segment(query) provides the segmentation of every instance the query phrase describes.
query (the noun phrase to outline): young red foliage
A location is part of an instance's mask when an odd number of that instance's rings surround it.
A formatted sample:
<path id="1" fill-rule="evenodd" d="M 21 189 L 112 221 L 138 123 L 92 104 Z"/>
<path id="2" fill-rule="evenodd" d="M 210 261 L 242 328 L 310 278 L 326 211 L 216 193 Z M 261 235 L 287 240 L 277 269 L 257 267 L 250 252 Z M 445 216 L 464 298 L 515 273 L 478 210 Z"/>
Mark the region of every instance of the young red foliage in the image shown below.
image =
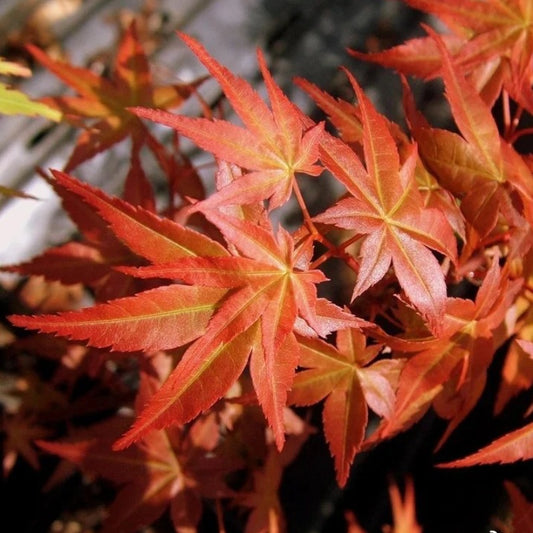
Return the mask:
<path id="1" fill-rule="evenodd" d="M 121 271 L 143 277 L 179 279 L 188 284 L 166 285 L 76 312 L 30 317 L 13 317 L 14 324 L 49 333 L 55 332 L 74 340 L 87 339 L 90 345 L 124 351 L 154 351 L 175 348 L 199 339 L 186 352 L 181 362 L 161 390 L 151 401 L 127 436 L 119 442 L 121 446 L 133 442 L 154 427 L 161 428 L 173 423 L 185 423 L 210 406 L 226 392 L 242 372 L 250 354 L 252 375 L 259 400 L 275 433 L 278 446 L 283 444 L 283 427 L 282 412 L 298 360 L 298 349 L 293 332 L 299 316 L 315 335 L 325 335 L 355 319 L 335 306 L 320 306 L 321 316 L 316 313 L 317 297 L 314 285 L 327 279 L 321 272 L 309 270 L 311 251 L 308 241 L 296 249 L 288 233 L 282 228 L 275 237 L 271 230 L 218 212 L 209 215 L 233 249 L 232 253 L 208 237 L 118 199 L 114 199 L 62 173 L 54 172 L 55 179 L 66 189 L 93 207 L 130 249 L 156 264 L 142 269 Z M 216 386 L 205 387 L 215 373 L 219 373 Z"/>
<path id="2" fill-rule="evenodd" d="M 526 131 L 517 127 L 531 100 L 531 10 L 527 2 L 409 0 L 409 4 L 441 16 L 457 34 L 443 37 L 428 29 L 429 36 L 372 58 L 424 77 L 441 76 L 459 134 L 430 126 L 417 107 L 405 81 L 404 103 L 410 135 L 378 113 L 353 76 L 347 73 L 358 104 L 334 98 L 304 79 L 297 82 L 327 114 L 340 138 L 328 133 L 292 104 L 274 81 L 261 51 L 256 54 L 270 104 L 247 82 L 216 61 L 199 42 L 184 34 L 180 36 L 219 84 L 243 126 L 219 119 L 204 105 L 205 118 L 191 118 L 167 112 L 196 90 L 196 85 L 153 87 L 147 59 L 132 25 L 123 36 L 111 80 L 54 60 L 33 48 L 34 56 L 78 92 L 78 96 L 48 99 L 75 123 L 87 125 L 66 166 L 70 169 L 129 135 L 133 146 L 122 198 L 113 197 L 58 170 L 47 178 L 82 237 L 53 248 L 31 261 L 3 269 L 84 286 L 93 294 L 95 304 L 75 312 L 63 296 L 41 315 L 11 315 L 11 324 L 87 343 L 92 349 L 64 342 L 54 348 L 43 339 L 39 355 L 60 365 L 51 382 L 74 392 L 79 378 L 105 381 L 115 393 L 107 405 L 114 411 L 124 404 L 124 391 L 134 379 L 121 373 L 129 364 L 141 373 L 134 420 L 115 415 L 89 429 L 71 431 L 65 440 L 39 443 L 42 448 L 122 484 L 104 529 L 132 531 L 153 521 L 169 506 L 176 531 L 197 531 L 203 497 L 235 496 L 234 503 L 250 510 L 245 531 L 282 531 L 285 525 L 279 491 L 285 467 L 294 459 L 311 430 L 286 405 L 311 406 L 323 401 L 323 428 L 340 486 L 346 485 L 356 452 L 408 429 L 431 408 L 448 423 L 439 447 L 480 401 L 496 350 L 507 351 L 495 411 L 508 408 L 515 393 L 531 389 L 531 253 L 533 213 L 533 163 L 512 145 Z M 8 469 L 18 453 L 33 465 L 38 463 L 30 441 L 49 428 L 30 422 L 51 407 L 52 384 L 39 398 L 40 380 L 28 381 L 32 404 L 5 419 Z M 485 463 L 515 462 L 530 457 L 532 427 L 530 422 L 474 454 L 441 466 L 457 467 Z M 345 190 L 344 196 L 312 216 L 295 175 L 319 176 L 325 167 Z M 180 151 L 179 136 L 186 136 L 217 159 L 213 187 L 205 187 L 189 158 Z M 412 486 L 408 484 L 403 502 L 397 489 L 391 489 L 395 532 L 418 531 Z M 167 178 L 169 203 L 160 212 L 140 152 L 147 145 Z M 500 133 L 491 108 L 503 85 L 521 107 Z M 286 207 L 293 192 L 304 220 L 292 234 L 286 228 L 284 214 L 273 222 L 272 209 Z M 175 129 L 171 153 L 139 118 L 147 118 Z M 331 259 L 344 263 L 327 298 L 316 289 L 328 279 L 320 267 Z M 246 470 L 239 496 L 228 489 L 218 476 L 238 466 Z M 34 355 L 36 334 L 12 344 Z M 63 419 L 76 410 L 61 393 Z M 250 423 L 249 412 L 263 414 L 259 424 Z M 523 516 L 530 512 L 528 505 L 513 504 Z M 373 415 L 380 419 L 365 441 Z M 423 48 L 425 54 L 415 58 L 405 56 Z M 353 519 L 349 529 L 362 532 Z M 224 528 L 218 504 L 219 530 Z"/>
<path id="3" fill-rule="evenodd" d="M 200 411 L 208 407 L 224 393 L 238 377 L 250 355 L 250 370 L 258 399 L 273 430 L 279 449 L 283 444 L 283 410 L 298 360 L 299 349 L 294 334 L 297 318 L 301 318 L 315 335 L 326 335 L 338 327 L 345 327 L 345 323 L 350 317 L 334 307 L 330 309 L 328 322 L 316 314 L 317 298 L 315 284 L 325 280 L 324 274 L 309 269 L 310 249 L 295 248 L 288 233 L 281 228 L 276 236 L 262 226 L 256 226 L 240 219 L 213 212 L 209 216 L 236 252 L 229 258 L 186 258 L 169 265 L 148 267 L 127 271 L 133 275 L 179 279 L 200 286 L 234 289 L 221 304 L 202 338 L 188 349 L 180 363 L 129 433 L 117 445 L 122 446 L 132 442 L 153 427 L 163 427 L 173 421 L 186 421 Z M 212 379 L 213 371 L 218 373 L 217 384 L 210 384 L 208 393 L 203 385 Z"/>
<path id="4" fill-rule="evenodd" d="M 201 147 L 221 159 L 238 165 L 249 172 L 234 182 L 228 185 L 206 200 L 204 208 L 215 209 L 219 206 L 235 204 L 250 204 L 269 198 L 269 208 L 273 209 L 287 202 L 294 185 L 295 173 L 303 173 L 313 176 L 319 175 L 323 169 L 317 164 L 319 143 L 323 132 L 322 124 L 316 125 L 290 102 L 275 83 L 267 69 L 263 54 L 258 50 L 258 60 L 270 100 L 271 111 L 252 87 L 220 64 L 195 40 L 181 33 L 182 38 L 220 84 L 225 95 L 244 124 L 243 128 L 224 121 L 199 118 L 194 119 L 158 110 L 137 108 L 133 110 L 138 115 L 169 126 L 191 139 Z"/>
<path id="5" fill-rule="evenodd" d="M 441 266 L 428 247 L 440 252 L 455 261 L 456 244 L 450 225 L 442 213 L 438 210 L 425 208 L 414 179 L 416 160 L 416 147 L 412 147 L 410 154 L 401 166 L 397 147 L 384 119 L 378 114 L 353 77 L 348 75 L 359 101 L 363 125 L 363 141 L 366 169 L 353 151 L 340 140 L 330 137 L 321 144 L 321 158 L 325 165 L 348 188 L 348 195 L 323 213 L 315 217 L 315 221 L 332 224 L 366 236 L 361 246 L 361 264 L 353 294 L 353 299 L 383 278 L 392 263 L 396 277 L 408 297 L 428 322 L 430 328 L 438 333 L 441 328 L 445 307 L 446 288 Z"/>
<path id="6" fill-rule="evenodd" d="M 368 405 L 376 413 L 385 418 L 391 415 L 394 402 L 394 393 L 402 364 L 402 360 L 382 360 L 371 364 L 383 347 L 378 344 L 366 347 L 364 335 L 358 329 L 348 329 L 337 332 L 337 348 L 319 339 L 299 337 L 300 351 L 299 366 L 306 369 L 297 373 L 289 395 L 289 402 L 295 405 L 311 405 L 325 398 L 323 413 L 324 432 L 334 459 L 338 485 L 345 486 L 352 462 L 364 438 L 368 417 Z"/>

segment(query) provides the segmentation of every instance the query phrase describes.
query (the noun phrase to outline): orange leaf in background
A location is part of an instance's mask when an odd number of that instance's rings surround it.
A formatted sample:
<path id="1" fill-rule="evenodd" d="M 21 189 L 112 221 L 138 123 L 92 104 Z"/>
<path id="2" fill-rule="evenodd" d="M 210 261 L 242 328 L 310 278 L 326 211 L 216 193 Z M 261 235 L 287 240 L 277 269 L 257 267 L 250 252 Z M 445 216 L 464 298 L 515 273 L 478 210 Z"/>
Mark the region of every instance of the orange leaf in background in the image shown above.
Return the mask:
<path id="1" fill-rule="evenodd" d="M 134 106 L 142 106 L 162 108 L 175 108 L 191 95 L 201 80 L 187 84 L 177 84 L 153 87 L 148 61 L 137 35 L 135 23 L 132 23 L 124 34 L 118 50 L 114 69 L 109 80 L 101 77 L 89 70 L 53 59 L 34 45 L 27 45 L 28 49 L 39 62 L 77 92 L 77 96 L 67 96 L 49 97 L 42 100 L 62 112 L 65 117 L 77 123 L 87 121 L 87 128 L 80 136 L 64 170 L 70 171 L 80 164 L 129 136 L 135 140 L 134 148 L 143 143 L 149 134 L 140 120 L 126 108 Z"/>
<path id="2" fill-rule="evenodd" d="M 391 483 L 389 487 L 389 493 L 392 509 L 393 525 L 386 525 L 382 527 L 383 533 L 422 533 L 422 529 L 417 520 L 416 515 L 414 485 L 412 481 L 409 477 L 405 485 L 405 493 L 403 499 L 398 487 L 395 483 Z M 348 533 L 367 533 L 359 524 L 354 514 L 350 511 L 346 511 L 345 516 L 348 523 Z"/>
<path id="3" fill-rule="evenodd" d="M 123 533 L 133 533 L 153 522 L 169 507 L 172 520 L 178 533 L 194 532 L 201 516 L 202 508 L 201 498 L 227 497 L 232 494 L 223 481 L 223 475 L 239 466 L 238 462 L 215 455 L 219 432 L 215 414 L 199 419 L 185 432 L 176 427 L 163 431 L 153 432 L 131 448 L 118 452 L 112 450 L 112 444 L 131 422 L 127 417 L 115 417 L 87 428 L 72 432 L 66 440 L 53 442 L 38 440 L 39 447 L 76 464 L 86 472 L 90 472 L 120 485 L 119 491 L 110 507 L 102 531 L 108 533 L 119 531 Z M 158 379 L 152 370 L 141 373 L 140 393 L 137 402 L 141 403 L 148 400 L 158 388 Z"/>
<path id="4" fill-rule="evenodd" d="M 389 492 L 391 503 L 394 523 L 393 528 L 388 531 L 391 533 L 422 533 L 422 529 L 418 523 L 416 518 L 415 499 L 414 485 L 411 479 L 407 479 L 405 487 L 405 491 L 403 500 L 398 487 L 395 483 L 390 485 Z"/>
<path id="5" fill-rule="evenodd" d="M 450 53 L 454 56 L 454 60 L 468 75 L 477 92 L 481 95 L 490 108 L 505 87 L 515 99 L 519 99 L 521 81 L 530 84 L 532 69 L 530 58 L 533 52 L 533 33 L 532 29 L 533 11 L 528 0 L 446 0 L 404 0 L 410 6 L 440 18 L 453 33 L 442 36 Z M 427 80 L 440 74 L 441 63 L 439 50 L 432 38 L 417 38 L 385 51 L 368 54 L 352 51 L 353 56 L 385 66 L 394 68 L 407 75 L 416 75 Z"/>
<path id="6" fill-rule="evenodd" d="M 266 456 L 261 467 L 253 471 L 253 490 L 241 492 L 238 497 L 239 503 L 251 510 L 243 533 L 283 533 L 287 531 L 285 518 L 279 492 L 284 470 L 295 458 L 303 445 L 313 430 L 309 425 L 297 416 L 289 409 L 284 409 L 285 425 L 287 429 L 287 441 L 282 452 L 278 451 L 272 442 L 268 442 L 270 435 L 267 434 L 267 443 Z"/>

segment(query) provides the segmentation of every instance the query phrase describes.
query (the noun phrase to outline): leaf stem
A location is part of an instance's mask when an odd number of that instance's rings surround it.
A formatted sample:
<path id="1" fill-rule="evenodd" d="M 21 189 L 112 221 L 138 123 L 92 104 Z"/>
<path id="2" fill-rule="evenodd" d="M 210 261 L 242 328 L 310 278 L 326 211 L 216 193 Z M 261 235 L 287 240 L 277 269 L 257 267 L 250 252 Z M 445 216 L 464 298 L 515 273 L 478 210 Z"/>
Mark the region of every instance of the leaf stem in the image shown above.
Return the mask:
<path id="1" fill-rule="evenodd" d="M 304 223 L 313 239 L 325 246 L 328 250 L 311 263 L 310 268 L 314 269 L 332 257 L 337 257 L 343 260 L 355 272 L 359 272 L 359 265 L 353 256 L 344 251 L 344 248 L 359 238 L 359 235 L 352 238 L 346 243 L 337 246 L 327 239 L 316 227 L 309 212 L 298 183 L 294 175 L 292 181 L 292 188 L 301 210 L 304 219 Z"/>

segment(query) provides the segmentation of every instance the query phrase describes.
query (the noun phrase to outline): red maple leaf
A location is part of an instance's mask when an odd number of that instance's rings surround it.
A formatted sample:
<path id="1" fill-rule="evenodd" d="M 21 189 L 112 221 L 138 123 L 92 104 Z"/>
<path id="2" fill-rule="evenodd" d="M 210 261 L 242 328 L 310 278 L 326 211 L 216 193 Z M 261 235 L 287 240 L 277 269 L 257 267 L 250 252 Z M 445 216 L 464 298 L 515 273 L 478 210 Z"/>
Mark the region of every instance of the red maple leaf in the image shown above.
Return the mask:
<path id="1" fill-rule="evenodd" d="M 208 215 L 237 253 L 227 258 L 197 257 L 180 260 L 168 265 L 126 270 L 133 275 L 179 279 L 200 286 L 233 289 L 222 302 L 203 337 L 187 350 L 180 363 L 129 433 L 121 440 L 119 447 L 128 444 L 153 427 L 162 427 L 174 420 L 187 420 L 216 401 L 239 376 L 250 355 L 250 370 L 256 394 L 275 435 L 277 445 L 281 448 L 283 443 L 283 410 L 298 360 L 299 349 L 293 331 L 298 328 L 297 319 L 301 318 L 313 335 L 324 335 L 351 322 L 358 323 L 357 319 L 333 306 L 318 305 L 315 284 L 326 279 L 321 272 L 308 270 L 311 252 L 308 241 L 296 249 L 289 234 L 281 228 L 276 237 L 264 226 L 255 226 L 244 220 L 214 212 Z M 205 390 L 204 382 L 210 382 L 209 391 Z"/>
<path id="2" fill-rule="evenodd" d="M 222 233 L 228 244 L 226 248 L 202 234 L 102 193 L 57 171 L 54 178 L 91 206 L 130 250 L 152 262 L 153 266 L 122 271 L 140 277 L 179 279 L 183 282 L 159 287 L 79 311 L 30 317 L 12 317 L 13 324 L 46 332 L 53 332 L 75 340 L 88 340 L 90 345 L 124 351 L 153 351 L 178 347 L 194 341 L 163 387 L 153 398 L 121 445 L 133 442 L 151 429 L 189 421 L 220 398 L 239 377 L 251 354 L 250 369 L 259 400 L 276 436 L 278 447 L 283 443 L 283 411 L 298 359 L 298 349 L 293 330 L 326 336 L 330 331 L 360 323 L 355 317 L 317 297 L 315 284 L 327 279 L 321 272 L 309 269 L 312 250 L 309 240 L 297 245 L 285 230 L 280 229 L 276 238 L 266 219 L 259 225 L 215 211 L 208 216 Z"/>
<path id="3" fill-rule="evenodd" d="M 362 150 L 364 134 L 360 107 L 354 103 L 335 98 L 308 81 L 297 77 L 295 83 L 308 93 L 319 107 L 324 111 L 337 130 L 340 138 L 356 150 Z M 444 213 L 454 231 L 464 240 L 464 219 L 451 193 L 439 184 L 436 178 L 431 174 L 418 155 L 414 172 L 419 191 L 423 199 L 424 208 L 436 208 Z M 394 122 L 389 121 L 383 117 L 397 145 L 400 161 L 404 160 L 409 157 L 412 151 L 410 139 Z"/>
<path id="4" fill-rule="evenodd" d="M 316 177 L 323 169 L 317 164 L 319 142 L 323 132 L 322 124 L 316 125 L 308 118 L 286 97 L 275 83 L 267 69 L 263 55 L 258 50 L 258 60 L 270 100 L 271 111 L 253 88 L 245 81 L 232 73 L 210 56 L 203 46 L 190 37 L 180 33 L 182 38 L 220 84 L 225 95 L 244 124 L 244 128 L 225 121 L 179 116 L 157 109 L 134 108 L 136 115 L 170 126 L 219 158 L 239 166 L 247 171 L 241 178 L 223 188 L 204 202 L 204 209 L 231 204 L 250 204 L 266 199 L 270 200 L 270 210 L 287 202 L 295 183 L 295 174 L 300 172 Z"/>
<path id="5" fill-rule="evenodd" d="M 326 398 L 323 413 L 324 430 L 331 454 L 334 458 L 338 485 L 344 486 L 349 476 L 351 464 L 364 438 L 368 417 L 368 405 L 379 415 L 388 418 L 392 413 L 395 396 L 395 389 L 403 361 L 399 360 L 382 360 L 371 364 L 382 348 L 380 344 L 367 346 L 364 335 L 356 329 L 347 329 L 337 332 L 337 348 L 319 339 L 307 338 L 299 338 L 300 350 L 299 366 L 305 369 L 297 373 L 289 395 L 289 402 L 296 405 L 310 405 Z"/>
<path id="6" fill-rule="evenodd" d="M 358 98 L 362 117 L 364 136 L 363 141 L 366 169 L 351 148 L 340 140 L 330 137 L 321 144 L 321 159 L 326 166 L 348 189 L 348 194 L 325 212 L 317 216 L 315 220 L 351 230 L 364 237 L 360 250 L 361 264 L 353 294 L 355 298 L 383 277 L 392 263 L 397 279 L 410 300 L 422 314 L 435 332 L 440 329 L 445 308 L 446 288 L 441 266 L 429 248 L 436 250 L 454 260 L 456 253 L 456 244 L 450 225 L 440 210 L 425 208 L 413 176 L 416 163 L 416 148 L 411 146 L 411 154 L 401 166 L 397 147 L 384 119 L 379 115 L 352 76 L 348 74 Z"/>

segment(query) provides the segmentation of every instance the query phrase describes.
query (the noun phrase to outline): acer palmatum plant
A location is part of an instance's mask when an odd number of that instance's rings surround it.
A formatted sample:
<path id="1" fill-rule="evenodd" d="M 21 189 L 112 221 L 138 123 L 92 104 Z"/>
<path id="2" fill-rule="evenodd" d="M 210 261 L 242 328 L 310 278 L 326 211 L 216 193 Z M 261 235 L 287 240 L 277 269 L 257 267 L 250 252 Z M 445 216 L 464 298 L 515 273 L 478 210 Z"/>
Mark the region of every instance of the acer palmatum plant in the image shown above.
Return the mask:
<path id="1" fill-rule="evenodd" d="M 303 79 L 295 81 L 323 109 L 332 128 L 313 121 L 289 100 L 274 81 L 261 50 L 256 55 L 269 100 L 267 104 L 250 84 L 223 67 L 199 42 L 184 33 L 179 36 L 219 84 L 240 125 L 201 101 L 204 117 L 187 117 L 175 109 L 187 98 L 195 98 L 204 77 L 189 84 L 156 86 L 133 23 L 122 39 L 110 78 L 101 78 L 87 70 L 54 60 L 35 47 L 28 48 L 35 58 L 75 91 L 75 96 L 47 97 L 42 101 L 82 130 L 65 168 L 42 173 L 77 226 L 80 238 L 50 249 L 27 263 L 3 267 L 8 271 L 83 288 L 95 303 L 80 309 L 79 299 L 57 297 L 53 308 L 38 305 L 9 317 L 13 327 L 10 348 L 54 361 L 47 379 L 27 375 L 17 408 L 4 414 L 4 469 L 8 474 L 19 454 L 37 468 L 37 448 L 77 464 L 84 472 L 111 480 L 121 487 L 106 514 L 103 531 L 133 532 L 154 522 L 168 510 L 175 531 L 197 531 L 211 513 L 220 532 L 240 527 L 248 533 L 285 530 L 286 519 L 279 491 L 285 467 L 297 460 L 308 440 L 325 437 L 339 488 L 347 485 L 356 455 L 398 438 L 432 413 L 444 422 L 435 441 L 435 469 L 533 460 L 532 407 L 523 403 L 533 385 L 532 286 L 533 163 L 530 154 L 516 149 L 516 142 L 532 132 L 520 124 L 533 111 L 531 6 L 525 1 L 406 1 L 410 5 L 441 17 L 453 33 L 441 35 L 426 27 L 427 36 L 376 54 L 352 54 L 424 79 L 441 77 L 456 129 L 434 128 L 417 108 L 407 80 L 402 76 L 406 131 L 380 114 L 350 72 L 344 74 L 354 93 L 354 103 L 337 99 Z M 478 438 L 482 449 L 466 457 L 442 459 L 442 451 L 465 419 L 487 398 L 488 372 L 495 374 L 494 421 L 518 396 L 523 420 L 496 439 L 489 426 Z M 130 137 L 131 162 L 121 199 L 79 180 L 70 173 L 80 164 Z M 151 121 L 167 126 L 213 156 L 213 187 L 206 188 L 193 165 L 176 143 L 167 147 L 150 128 Z M 390 486 L 395 533 L 419 530 L 412 482 L 407 483 L 404 503 L 395 484 Z M 345 190 L 332 205 L 314 214 L 306 199 L 306 180 L 322 180 L 328 172 Z M 511 512 L 493 519 L 509 531 L 523 531 L 533 506 L 512 483 L 507 482 Z M 145 148 L 152 153 L 167 181 L 167 202 L 161 210 L 143 166 Z M 299 210 L 300 227 L 290 232 L 277 215 L 292 199 Z M 332 262 L 343 267 L 328 281 L 323 267 Z M 348 511 L 346 531 L 364 530 Z M 58 468 L 47 488 L 62 481 L 66 467 Z M 494 110 L 498 101 L 503 109 L 502 121 Z M 349 294 L 344 301 L 326 295 Z M 330 284 L 338 290 L 319 292 Z"/>

